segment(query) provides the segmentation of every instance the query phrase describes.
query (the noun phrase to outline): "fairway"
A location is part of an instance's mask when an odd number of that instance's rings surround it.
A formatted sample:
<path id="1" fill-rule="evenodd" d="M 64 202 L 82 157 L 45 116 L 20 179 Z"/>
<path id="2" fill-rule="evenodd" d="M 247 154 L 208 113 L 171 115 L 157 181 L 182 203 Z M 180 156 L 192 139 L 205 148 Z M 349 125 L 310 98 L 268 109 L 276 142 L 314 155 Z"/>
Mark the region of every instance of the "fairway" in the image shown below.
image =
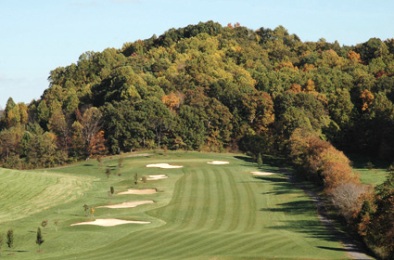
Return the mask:
<path id="1" fill-rule="evenodd" d="M 0 175 L 2 181 L 0 231 L 3 235 L 10 226 L 15 230 L 15 249 L 2 249 L 2 258 L 8 259 L 347 259 L 343 247 L 332 233 L 319 222 L 314 204 L 301 190 L 293 186 L 279 169 L 267 166 L 259 167 L 241 155 L 188 152 L 184 153 L 155 154 L 143 157 L 125 157 L 123 168 L 117 168 L 117 158 L 106 158 L 102 167 L 94 160 L 43 172 L 12 172 L 19 178 L 15 180 L 19 186 L 14 188 L 13 194 L 6 191 L 13 181 L 6 169 Z M 116 219 L 128 221 L 141 221 L 148 224 L 126 224 L 108 227 L 88 225 L 70 226 L 76 223 L 102 219 Z M 26 215 L 26 209 L 18 208 L 11 213 L 20 218 L 12 221 L 3 207 L 8 210 L 15 201 L 26 206 L 28 202 L 33 203 L 37 198 L 36 211 Z M 35 230 L 44 218 L 49 222 L 43 233 L 45 242 L 42 246 L 42 252 L 38 252 L 35 243 Z M 98 208 L 103 206 L 120 204 L 131 201 L 153 201 L 130 208 Z M 137 184 L 133 183 L 136 173 L 139 177 L 151 175 L 167 175 L 167 179 L 155 179 Z M 126 192 L 130 189 L 157 190 L 157 192 L 147 192 L 113 195 L 107 194 L 111 185 L 117 193 Z M 94 217 L 85 217 L 83 209 L 84 204 L 96 207 Z M 152 168 L 145 165 L 165 163 L 184 167 L 168 168 Z M 104 165 L 111 169 L 113 173 L 108 179 L 104 172 Z M 251 173 L 258 171 L 268 172 L 273 174 L 255 176 Z M 225 164 L 209 164 L 212 160 L 229 162 Z M 54 198 L 47 193 L 56 190 Z M 21 188 L 30 187 L 24 192 Z"/>

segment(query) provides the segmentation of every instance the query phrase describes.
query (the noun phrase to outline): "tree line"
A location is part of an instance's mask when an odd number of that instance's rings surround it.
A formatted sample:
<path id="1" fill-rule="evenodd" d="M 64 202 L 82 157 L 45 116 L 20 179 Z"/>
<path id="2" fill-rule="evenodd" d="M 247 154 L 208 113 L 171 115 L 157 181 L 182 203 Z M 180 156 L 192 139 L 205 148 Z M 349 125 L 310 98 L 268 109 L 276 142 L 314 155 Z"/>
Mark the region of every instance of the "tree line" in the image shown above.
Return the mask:
<path id="1" fill-rule="evenodd" d="M 22 169 L 53 166 L 94 156 L 127 152 L 134 149 L 147 149 L 158 148 L 209 151 L 242 150 L 257 159 L 260 153 L 290 158 L 296 167 L 311 174 L 331 194 L 340 194 L 337 179 L 342 175 L 349 179 L 343 183 L 360 184 L 356 177 L 347 174 L 351 169 L 345 155 L 339 155 L 334 150 L 362 155 L 368 158 L 393 162 L 394 149 L 394 39 L 383 40 L 374 38 L 354 46 L 342 46 L 337 42 L 330 43 L 323 39 L 313 42 L 303 42 L 296 34 L 290 34 L 282 25 L 274 29 L 263 28 L 251 30 L 238 24 L 224 26 L 210 21 L 176 29 L 171 29 L 158 37 L 126 43 L 119 49 L 109 48 L 99 52 L 84 52 L 74 64 L 52 70 L 48 78 L 50 84 L 39 100 L 34 100 L 29 104 L 16 104 L 10 97 L 0 120 L 0 163 L 2 167 Z M 311 148 L 301 146 L 305 138 L 314 145 L 323 161 L 311 161 L 305 157 Z M 353 219 L 354 213 L 347 212 L 346 219 Z M 313 132 L 315 139 L 302 135 Z M 377 206 L 379 198 L 372 195 Z M 338 171 L 338 176 L 327 174 Z"/>

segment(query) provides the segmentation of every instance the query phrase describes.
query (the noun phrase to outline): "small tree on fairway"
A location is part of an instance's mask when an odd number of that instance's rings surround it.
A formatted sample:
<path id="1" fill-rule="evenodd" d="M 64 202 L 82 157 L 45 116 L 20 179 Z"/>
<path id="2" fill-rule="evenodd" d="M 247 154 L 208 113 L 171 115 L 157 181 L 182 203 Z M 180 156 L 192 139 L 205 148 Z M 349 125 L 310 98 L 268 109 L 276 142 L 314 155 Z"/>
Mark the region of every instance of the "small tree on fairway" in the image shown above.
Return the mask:
<path id="1" fill-rule="evenodd" d="M 8 248 L 11 248 L 9 249 L 13 248 L 14 240 L 14 234 L 12 229 L 9 229 L 7 232 L 7 241 L 6 241 Z"/>
<path id="2" fill-rule="evenodd" d="M 3 233 L 0 233 L 0 254 L 1 256 L 1 251 L 3 244 L 4 240 L 3 235 Z"/>
<path id="3" fill-rule="evenodd" d="M 107 176 L 108 179 L 111 173 L 111 171 L 108 167 L 105 172 L 105 173 Z"/>
<path id="4" fill-rule="evenodd" d="M 98 155 L 96 159 L 99 164 L 99 168 L 102 168 L 102 158 L 99 154 L 99 157 Z"/>
<path id="5" fill-rule="evenodd" d="M 59 220 L 54 220 L 54 222 L 56 233 L 58 230 L 58 228 Z"/>
<path id="6" fill-rule="evenodd" d="M 135 173 L 134 178 L 134 184 L 137 185 L 138 183 L 138 175 L 139 174 Z"/>
<path id="7" fill-rule="evenodd" d="M 95 209 L 96 208 L 92 207 L 90 209 L 90 216 L 94 218 Z"/>
<path id="8" fill-rule="evenodd" d="M 90 207 L 86 204 L 84 204 L 83 207 L 85 212 L 85 216 L 88 216 L 89 210 Z"/>
<path id="9" fill-rule="evenodd" d="M 111 195 L 115 194 L 114 193 L 114 187 L 112 186 L 111 185 L 110 190 Z"/>
<path id="10" fill-rule="evenodd" d="M 118 168 L 122 168 L 123 166 L 124 157 L 120 157 L 118 160 Z"/>
<path id="11" fill-rule="evenodd" d="M 40 247 L 43 242 L 44 244 L 43 236 L 42 238 L 41 228 L 39 227 L 38 226 L 36 240 L 36 245 L 37 243 L 39 247 L 39 251 L 41 250 Z"/>
<path id="12" fill-rule="evenodd" d="M 257 162 L 258 166 L 262 166 L 263 162 L 261 153 L 259 153 L 257 158 Z"/>

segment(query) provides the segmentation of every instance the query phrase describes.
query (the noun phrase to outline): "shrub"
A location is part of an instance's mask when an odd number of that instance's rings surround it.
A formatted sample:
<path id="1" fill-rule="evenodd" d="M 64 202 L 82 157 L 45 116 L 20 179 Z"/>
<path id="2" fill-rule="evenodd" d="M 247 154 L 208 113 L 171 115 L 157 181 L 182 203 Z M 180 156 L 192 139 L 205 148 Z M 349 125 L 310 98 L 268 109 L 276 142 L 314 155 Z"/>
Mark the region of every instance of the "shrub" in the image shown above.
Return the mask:
<path id="1" fill-rule="evenodd" d="M 6 241 L 8 248 L 13 248 L 14 242 L 14 233 L 12 229 L 9 229 L 7 232 L 7 241 Z"/>
<path id="2" fill-rule="evenodd" d="M 360 212 L 363 204 L 363 197 L 367 192 L 369 188 L 365 185 L 359 184 L 351 182 L 340 184 L 334 188 L 331 192 L 331 196 L 333 204 L 339 209 L 341 215 L 345 217 L 345 219 L 349 222 L 356 218 Z"/>

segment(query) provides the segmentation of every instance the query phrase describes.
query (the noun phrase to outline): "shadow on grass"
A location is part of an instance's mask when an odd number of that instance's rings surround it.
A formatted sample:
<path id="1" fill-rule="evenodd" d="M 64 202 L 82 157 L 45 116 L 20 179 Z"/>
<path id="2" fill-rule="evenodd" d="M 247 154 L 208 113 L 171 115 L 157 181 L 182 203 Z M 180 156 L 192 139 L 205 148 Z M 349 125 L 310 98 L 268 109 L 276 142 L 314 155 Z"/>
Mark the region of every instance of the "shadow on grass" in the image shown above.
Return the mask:
<path id="1" fill-rule="evenodd" d="M 235 160 L 236 159 L 242 160 L 249 163 L 255 163 L 255 160 L 254 162 L 253 158 L 246 156 L 234 156 Z"/>
<path id="2" fill-rule="evenodd" d="M 278 212 L 282 212 L 288 214 L 294 214 L 301 215 L 309 212 L 312 213 L 316 211 L 318 211 L 317 210 L 313 202 L 309 200 L 302 200 L 298 201 L 294 201 L 285 203 L 277 204 L 278 208 L 263 208 L 259 210 L 261 211 Z"/>
<path id="3" fill-rule="evenodd" d="M 284 194 L 288 194 L 296 192 L 300 192 L 300 189 L 298 188 L 293 184 L 284 176 L 276 175 L 278 176 L 272 175 L 268 175 L 270 176 L 254 176 L 254 180 L 255 180 L 262 183 L 270 183 L 274 188 L 274 190 L 269 192 L 271 194 L 279 195 Z M 260 193 L 263 194 L 268 194 L 266 193 Z"/>
<path id="4" fill-rule="evenodd" d="M 323 246 L 317 246 L 317 248 L 328 250 L 337 251 L 346 252 L 349 250 L 342 248 L 329 247 Z"/>
<path id="5" fill-rule="evenodd" d="M 293 221 L 285 221 L 282 225 L 267 227 L 275 230 L 284 230 L 289 231 L 306 234 L 308 237 L 332 242 L 333 241 L 341 241 L 338 233 L 328 229 L 318 220 L 295 220 Z"/>
<path id="6" fill-rule="evenodd" d="M 88 167 L 95 166 L 92 164 L 87 163 L 83 164 L 83 166 Z"/>

